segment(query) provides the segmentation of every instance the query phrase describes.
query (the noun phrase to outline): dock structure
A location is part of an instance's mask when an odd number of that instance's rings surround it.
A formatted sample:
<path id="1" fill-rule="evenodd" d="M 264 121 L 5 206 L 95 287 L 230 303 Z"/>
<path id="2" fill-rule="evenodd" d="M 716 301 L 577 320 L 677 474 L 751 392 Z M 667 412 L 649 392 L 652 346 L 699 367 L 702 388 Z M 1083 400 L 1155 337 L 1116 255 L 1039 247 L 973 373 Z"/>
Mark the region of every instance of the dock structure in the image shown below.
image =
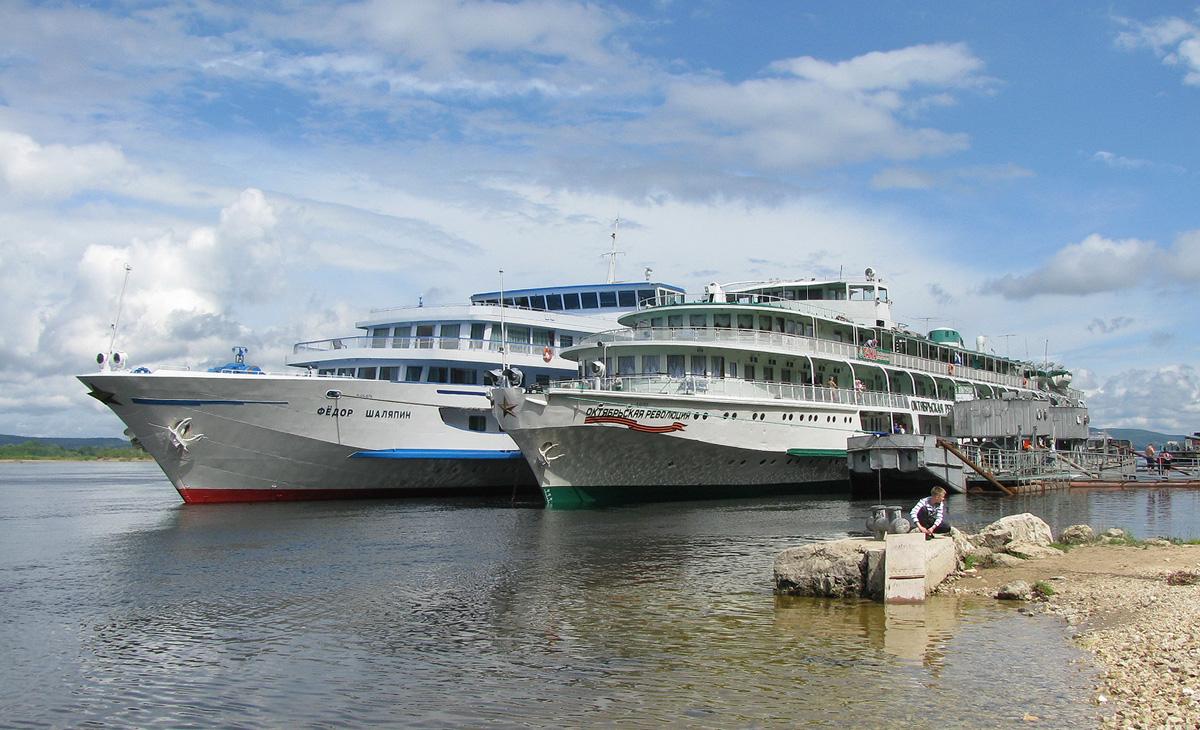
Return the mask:
<path id="1" fill-rule="evenodd" d="M 885 540 L 854 538 L 805 545 L 783 551 L 775 558 L 774 573 L 776 592 L 785 595 L 844 598 L 867 598 L 892 603 L 921 602 L 957 568 L 957 559 L 954 540 L 946 535 L 927 540 L 920 531 L 905 534 L 888 534 Z"/>

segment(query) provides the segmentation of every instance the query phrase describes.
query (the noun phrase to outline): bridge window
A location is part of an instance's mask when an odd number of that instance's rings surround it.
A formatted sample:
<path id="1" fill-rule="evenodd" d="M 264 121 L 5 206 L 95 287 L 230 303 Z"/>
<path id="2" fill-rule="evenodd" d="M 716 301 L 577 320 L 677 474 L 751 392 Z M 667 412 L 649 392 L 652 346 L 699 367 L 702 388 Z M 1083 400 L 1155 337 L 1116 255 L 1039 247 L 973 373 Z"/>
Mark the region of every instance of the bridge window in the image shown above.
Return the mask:
<path id="1" fill-rule="evenodd" d="M 621 307 L 628 308 L 636 308 L 637 304 L 637 296 L 635 291 L 631 290 L 619 291 L 619 302 Z"/>
<path id="2" fill-rule="evenodd" d="M 580 294 L 582 309 L 594 309 L 599 308 L 598 296 L 596 292 L 584 292 Z"/>
<path id="3" fill-rule="evenodd" d="M 561 294 L 552 294 L 546 296 L 546 308 L 550 311 L 561 311 L 563 308 L 563 300 Z"/>
<path id="4" fill-rule="evenodd" d="M 562 295 L 564 308 L 568 310 L 577 310 L 581 308 L 580 293 L 567 293 Z"/>
<path id="5" fill-rule="evenodd" d="M 617 306 L 617 293 L 614 291 L 604 291 L 599 292 L 600 302 L 600 308 L 613 308 Z"/>

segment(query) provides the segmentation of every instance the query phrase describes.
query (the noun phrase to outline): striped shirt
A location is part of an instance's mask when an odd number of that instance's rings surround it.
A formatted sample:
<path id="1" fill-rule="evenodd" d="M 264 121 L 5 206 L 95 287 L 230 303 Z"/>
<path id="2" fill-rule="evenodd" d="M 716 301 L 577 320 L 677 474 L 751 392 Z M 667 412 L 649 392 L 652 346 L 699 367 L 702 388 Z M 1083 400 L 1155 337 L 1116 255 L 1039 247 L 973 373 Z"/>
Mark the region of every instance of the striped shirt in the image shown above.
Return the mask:
<path id="1" fill-rule="evenodd" d="M 931 529 L 938 527 L 942 523 L 945 513 L 945 500 L 935 505 L 929 496 L 920 500 L 911 511 L 911 518 L 915 526 L 921 524 L 919 517 L 920 512 L 924 508 L 927 512 L 929 516 L 933 518 L 933 523 L 927 527 Z"/>

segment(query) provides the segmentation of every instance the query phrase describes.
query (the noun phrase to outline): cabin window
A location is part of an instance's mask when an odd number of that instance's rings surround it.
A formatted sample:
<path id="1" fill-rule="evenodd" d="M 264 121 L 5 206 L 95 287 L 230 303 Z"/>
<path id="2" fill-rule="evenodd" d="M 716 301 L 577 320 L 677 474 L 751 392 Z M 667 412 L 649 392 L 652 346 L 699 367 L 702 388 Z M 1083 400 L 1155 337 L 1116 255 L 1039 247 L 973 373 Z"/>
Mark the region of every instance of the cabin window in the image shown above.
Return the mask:
<path id="1" fill-rule="evenodd" d="M 434 345 L 433 341 L 434 327 L 431 323 L 430 325 L 418 325 L 416 329 L 417 338 L 417 347 L 423 349 L 432 349 Z"/>
<path id="2" fill-rule="evenodd" d="M 617 306 L 617 293 L 614 291 L 603 291 L 599 293 L 600 308 L 612 308 Z"/>
<path id="3" fill-rule="evenodd" d="M 787 369 L 783 369 L 781 373 L 781 382 L 787 383 L 791 383 L 793 380 L 793 374 L 791 370 Z"/>
<path id="4" fill-rule="evenodd" d="M 737 317 L 737 325 L 738 329 L 753 329 L 753 315 L 747 314 L 739 314 Z"/>
<path id="5" fill-rule="evenodd" d="M 409 382 L 420 382 L 422 379 L 422 366 L 413 366 L 411 365 L 406 367 L 405 380 Z"/>
<path id="6" fill-rule="evenodd" d="M 650 327 L 662 327 L 663 321 L 663 317 L 653 317 L 650 321 Z"/>
<path id="7" fill-rule="evenodd" d="M 867 301 L 874 300 L 874 294 L 873 287 L 861 285 L 851 285 L 849 289 L 849 299 L 853 301 Z"/>
<path id="8" fill-rule="evenodd" d="M 691 314 L 689 317 L 689 326 L 696 328 L 703 328 L 706 324 L 706 316 L 703 314 Z"/>
<path id="9" fill-rule="evenodd" d="M 731 328 L 731 315 L 727 313 L 714 313 L 713 318 L 713 324 L 714 328 Z"/>
<path id="10" fill-rule="evenodd" d="M 584 292 L 580 294 L 582 309 L 594 309 L 599 308 L 599 302 L 597 292 Z"/>
<path id="11" fill-rule="evenodd" d="M 647 375 L 652 374 L 657 374 L 662 372 L 660 355 L 646 355 L 642 357 L 642 373 Z"/>
<path id="12" fill-rule="evenodd" d="M 562 295 L 564 309 L 569 310 L 577 310 L 581 308 L 580 293 L 566 293 Z"/>
<path id="13" fill-rule="evenodd" d="M 681 378 L 684 376 L 685 360 L 685 355 L 667 355 L 667 367 L 668 375 L 673 378 Z"/>
<path id="14" fill-rule="evenodd" d="M 355 372 L 353 368 L 339 368 L 337 371 L 337 375 L 343 377 L 354 377 L 354 372 Z"/>
<path id="15" fill-rule="evenodd" d="M 481 415 L 470 415 L 468 418 L 468 430 L 479 432 L 486 432 L 487 428 L 486 423 L 486 417 Z"/>
<path id="16" fill-rule="evenodd" d="M 318 375 L 334 375 L 336 370 L 331 369 L 318 369 Z"/>
<path id="17" fill-rule="evenodd" d="M 477 385 L 477 371 L 473 369 L 450 368 L 450 381 L 452 384 Z"/>
<path id="18" fill-rule="evenodd" d="M 376 348 L 382 348 L 386 346 L 386 341 L 390 330 L 387 326 L 382 328 L 376 328 L 372 330 L 372 338 L 371 347 Z"/>
<path id="19" fill-rule="evenodd" d="M 887 301 L 887 288 L 878 288 L 878 293 L 877 300 L 885 302 Z"/>
<path id="20" fill-rule="evenodd" d="M 667 326 L 673 328 L 681 328 L 683 325 L 683 317 L 680 313 L 680 315 L 669 315 L 667 319 Z"/>
<path id="21" fill-rule="evenodd" d="M 551 294 L 546 296 L 546 303 L 548 311 L 561 311 L 563 308 L 563 300 L 561 294 Z"/>
<path id="22" fill-rule="evenodd" d="M 461 329 L 461 325 L 457 323 L 453 324 L 443 324 L 440 331 L 441 341 L 441 347 L 444 349 L 458 349 Z"/>
<path id="23" fill-rule="evenodd" d="M 469 345 L 470 349 L 482 349 L 486 331 L 486 327 L 485 323 L 472 323 L 470 337 L 471 341 Z"/>
<path id="24" fill-rule="evenodd" d="M 705 356 L 701 355 L 693 355 L 691 358 L 691 374 L 698 376 L 707 376 L 707 360 Z"/>
<path id="25" fill-rule="evenodd" d="M 398 326 L 394 329 L 392 346 L 395 348 L 406 348 L 410 347 L 411 325 L 406 325 L 402 326 Z"/>
<path id="26" fill-rule="evenodd" d="M 573 335 L 559 334 L 559 347 L 565 348 L 573 346 Z"/>
<path id="27" fill-rule="evenodd" d="M 793 320 L 788 320 L 785 322 L 784 331 L 788 334 L 793 335 L 797 334 L 797 323 Z"/>
<path id="28" fill-rule="evenodd" d="M 435 383 L 444 383 L 448 382 L 448 368 L 439 366 L 429 366 L 427 373 L 427 381 Z"/>
<path id="29" fill-rule="evenodd" d="M 624 308 L 629 308 L 633 309 L 637 307 L 637 295 L 635 291 L 630 290 L 619 291 L 619 305 Z"/>
<path id="30" fill-rule="evenodd" d="M 623 376 L 629 376 L 635 374 L 635 356 L 619 356 L 617 359 L 617 374 Z"/>
<path id="31" fill-rule="evenodd" d="M 508 342 L 515 343 L 526 344 L 530 342 L 530 328 L 522 326 L 506 326 L 506 334 Z"/>
<path id="32" fill-rule="evenodd" d="M 759 316 L 759 329 L 762 331 L 771 331 L 772 327 L 772 318 L 769 316 Z"/>
<path id="33" fill-rule="evenodd" d="M 724 378 L 724 360 L 723 356 L 712 356 L 711 360 L 712 362 L 712 373 L 715 378 Z"/>
<path id="34" fill-rule="evenodd" d="M 372 380 L 376 379 L 377 369 L 374 367 L 364 367 L 358 369 L 356 378 L 365 379 L 370 379 Z"/>
<path id="35" fill-rule="evenodd" d="M 763 371 L 763 380 L 769 381 L 774 380 L 774 367 L 764 366 Z"/>
<path id="36" fill-rule="evenodd" d="M 808 292 L 809 294 L 808 298 L 812 300 L 820 300 L 824 299 L 824 294 L 823 290 L 819 289 L 813 289 Z"/>
<path id="37" fill-rule="evenodd" d="M 755 366 L 751 364 L 747 364 L 744 368 L 744 378 L 747 380 L 754 380 L 756 376 Z"/>
<path id="38" fill-rule="evenodd" d="M 379 380 L 392 381 L 396 380 L 398 368 L 396 367 L 380 367 L 378 377 Z"/>
<path id="39" fill-rule="evenodd" d="M 737 362 L 729 362 L 729 378 L 738 378 L 738 366 Z"/>
<path id="40" fill-rule="evenodd" d="M 543 295 L 537 295 L 529 298 L 529 307 L 536 310 L 546 310 L 546 297 Z"/>
<path id="41" fill-rule="evenodd" d="M 534 345 L 543 347 L 552 345 L 554 340 L 554 331 L 538 328 L 534 328 L 532 331 L 532 341 Z"/>

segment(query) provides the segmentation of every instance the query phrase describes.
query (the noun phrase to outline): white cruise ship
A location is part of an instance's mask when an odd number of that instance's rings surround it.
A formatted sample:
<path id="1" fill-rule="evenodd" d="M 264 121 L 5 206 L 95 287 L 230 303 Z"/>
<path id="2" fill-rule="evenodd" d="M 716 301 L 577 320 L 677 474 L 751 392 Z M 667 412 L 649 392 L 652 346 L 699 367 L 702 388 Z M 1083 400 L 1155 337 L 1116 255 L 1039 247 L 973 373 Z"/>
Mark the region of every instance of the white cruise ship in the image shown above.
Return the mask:
<path id="1" fill-rule="evenodd" d="M 518 444 L 537 477 L 549 506 L 566 507 L 627 501 L 720 498 L 816 490 L 848 492 L 847 438 L 867 433 L 951 434 L 953 403 L 974 398 L 1030 397 L 1063 404 L 1081 403 L 1081 394 L 1068 388 L 1069 372 L 1046 374 L 1031 364 L 966 347 L 958 332 L 943 327 L 921 335 L 893 321 L 888 290 L 869 268 L 862 279 L 768 281 L 710 286 L 702 296 L 669 294 L 619 318 L 620 329 L 586 336 L 562 354 L 580 363 L 587 376 L 557 382 L 537 392 L 511 387 L 491 390 L 496 419 Z"/>
<path id="2" fill-rule="evenodd" d="M 129 427 L 125 431 L 152 456 L 187 503 L 415 496 L 534 490 L 537 482 L 510 437 L 498 427 L 486 396 L 489 374 L 508 367 L 523 373 L 529 385 L 576 373 L 577 363 L 561 358 L 562 349 L 576 345 L 584 335 L 612 328 L 616 315 L 637 310 L 639 301 L 655 301 L 682 294 L 676 287 L 647 282 L 528 289 L 473 295 L 469 304 L 402 308 L 376 311 L 358 325 L 360 335 L 296 344 L 286 363 L 303 369 L 303 373 L 269 374 L 238 361 L 207 372 L 165 368 L 124 370 L 126 357 L 103 358 L 101 371 L 78 378 Z"/>

